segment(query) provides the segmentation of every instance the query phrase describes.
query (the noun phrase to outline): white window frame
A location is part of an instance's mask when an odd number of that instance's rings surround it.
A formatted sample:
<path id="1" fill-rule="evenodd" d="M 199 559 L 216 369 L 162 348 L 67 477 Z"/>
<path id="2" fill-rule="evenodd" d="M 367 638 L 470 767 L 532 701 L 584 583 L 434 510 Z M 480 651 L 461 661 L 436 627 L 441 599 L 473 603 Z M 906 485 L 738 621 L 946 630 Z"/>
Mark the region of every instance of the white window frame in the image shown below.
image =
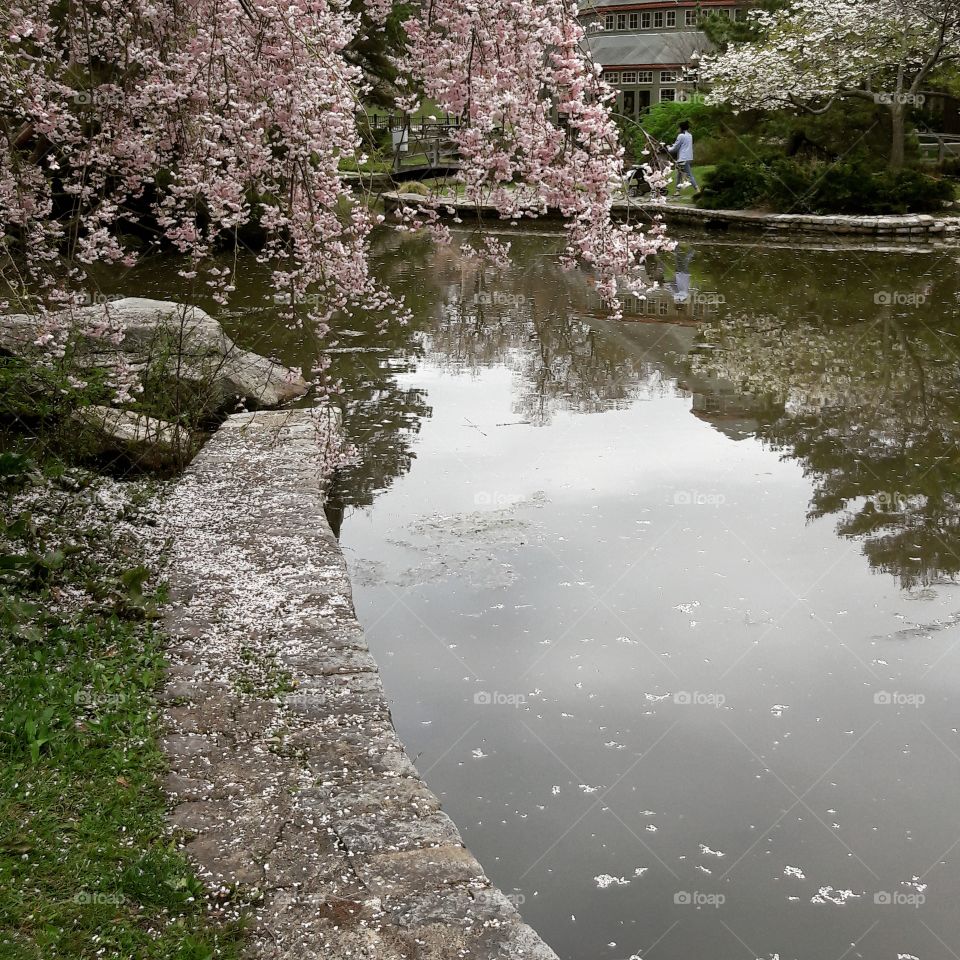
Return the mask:
<path id="1" fill-rule="evenodd" d="M 662 29 L 664 25 L 664 12 L 659 10 L 653 12 L 653 21 L 654 29 Z"/>
<path id="2" fill-rule="evenodd" d="M 666 26 L 670 28 L 676 27 L 677 23 L 677 15 L 675 10 L 671 10 L 666 12 Z"/>
<path id="3" fill-rule="evenodd" d="M 660 70 L 659 80 L 661 84 L 674 84 L 679 82 L 679 73 L 675 70 Z"/>
<path id="4" fill-rule="evenodd" d="M 677 102 L 677 92 L 676 88 L 661 88 L 659 91 L 659 102 Z"/>
<path id="5" fill-rule="evenodd" d="M 685 25 L 688 27 L 698 25 L 697 9 L 687 9 L 685 12 Z"/>
<path id="6" fill-rule="evenodd" d="M 609 13 L 604 16 L 603 26 L 605 30 L 613 30 L 615 22 L 615 17 L 613 13 Z"/>
<path id="7" fill-rule="evenodd" d="M 623 71 L 621 74 L 621 85 L 635 85 L 637 82 L 637 73 L 634 71 Z"/>
<path id="8" fill-rule="evenodd" d="M 617 14 L 616 25 L 616 30 L 625 30 L 627 25 L 627 15 L 623 13 Z"/>
<path id="9" fill-rule="evenodd" d="M 641 29 L 647 30 L 651 28 L 651 14 L 648 10 L 647 12 L 641 12 Z"/>
<path id="10" fill-rule="evenodd" d="M 653 84 L 653 71 L 638 71 L 637 78 L 638 76 L 638 84 Z"/>
<path id="11" fill-rule="evenodd" d="M 639 23 L 639 17 L 638 13 L 629 13 L 629 27 L 632 31 L 638 29 Z"/>
<path id="12" fill-rule="evenodd" d="M 604 80 L 611 85 L 618 85 L 620 82 L 620 77 L 621 75 L 619 71 L 615 71 L 611 72 L 604 73 Z"/>

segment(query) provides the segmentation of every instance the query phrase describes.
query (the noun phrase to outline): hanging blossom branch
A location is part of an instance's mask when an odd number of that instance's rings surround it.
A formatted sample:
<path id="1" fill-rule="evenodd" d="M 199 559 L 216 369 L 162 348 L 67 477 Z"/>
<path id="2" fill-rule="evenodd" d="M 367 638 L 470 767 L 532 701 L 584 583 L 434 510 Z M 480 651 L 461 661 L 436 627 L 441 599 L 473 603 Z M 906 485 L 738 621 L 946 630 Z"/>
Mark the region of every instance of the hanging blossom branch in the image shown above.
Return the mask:
<path id="1" fill-rule="evenodd" d="M 153 235 L 153 248 L 171 247 L 184 256 L 184 279 L 206 286 L 220 303 L 233 292 L 233 270 L 216 254 L 236 247 L 240 231 L 259 231 L 259 257 L 270 266 L 294 318 L 304 302 L 320 336 L 335 312 L 361 308 L 402 317 L 402 306 L 372 280 L 368 260 L 369 233 L 379 219 L 347 192 L 338 172 L 340 160 L 360 151 L 356 115 L 368 87 L 346 52 L 359 35 L 379 29 L 390 8 L 386 0 L 370 0 L 360 15 L 336 0 L 10 0 L 0 10 L 0 276 L 8 290 L 0 308 L 27 307 L 46 319 L 37 341 L 56 356 L 92 313 L 78 309 L 93 264 L 133 265 L 137 257 L 130 233 Z M 574 10 L 560 0 L 496 0 L 492 3 L 438 0 L 408 22 L 407 89 L 419 88 L 466 122 L 458 135 L 468 196 L 491 198 L 507 215 L 535 214 L 554 207 L 569 218 L 566 258 L 593 265 L 602 295 L 613 300 L 618 282 L 666 242 L 659 226 L 646 236 L 633 225 L 611 223 L 612 198 L 622 182 L 622 158 L 604 100 L 609 94 L 580 52 L 581 30 Z M 99 312 L 98 329 L 83 332 L 122 337 Z"/>
<path id="2" fill-rule="evenodd" d="M 359 150 L 354 107 L 364 91 L 359 69 L 346 62 L 344 52 L 359 24 L 344 6 L 320 0 L 189 0 L 155 3 L 144 0 L 78 0 L 68 5 L 46 0 L 16 0 L 0 12 L 0 241 L 7 256 L 0 269 L 19 306 L 41 311 L 49 321 L 39 340 L 55 353 L 76 330 L 82 289 L 92 264 L 132 265 L 137 257 L 128 241 L 132 230 L 154 235 L 154 246 L 173 248 L 185 257 L 184 278 L 205 285 L 221 303 L 233 291 L 232 272 L 215 253 L 235 247 L 240 229 L 260 231 L 259 257 L 274 268 L 274 284 L 293 307 L 306 300 L 320 336 L 334 312 L 356 306 L 389 312 L 399 307 L 369 276 L 366 241 L 376 218 L 344 192 L 338 171 L 339 159 Z"/>
<path id="3" fill-rule="evenodd" d="M 552 208 L 565 215 L 567 226 L 566 263 L 582 262 L 594 268 L 598 290 L 604 299 L 614 303 L 618 286 L 639 285 L 639 268 L 644 258 L 669 244 L 659 223 L 645 233 L 633 224 L 613 222 L 611 205 L 623 187 L 623 151 L 608 107 L 613 95 L 600 78 L 600 69 L 588 61 L 582 45 L 584 34 L 575 7 L 562 0 L 433 0 L 405 24 L 410 46 L 402 66 L 441 110 L 460 116 L 464 126 L 453 134 L 460 150 L 461 168 L 457 177 L 469 202 L 494 206 L 502 217 L 537 216 Z M 408 110 L 417 107 L 415 95 L 404 104 Z"/>

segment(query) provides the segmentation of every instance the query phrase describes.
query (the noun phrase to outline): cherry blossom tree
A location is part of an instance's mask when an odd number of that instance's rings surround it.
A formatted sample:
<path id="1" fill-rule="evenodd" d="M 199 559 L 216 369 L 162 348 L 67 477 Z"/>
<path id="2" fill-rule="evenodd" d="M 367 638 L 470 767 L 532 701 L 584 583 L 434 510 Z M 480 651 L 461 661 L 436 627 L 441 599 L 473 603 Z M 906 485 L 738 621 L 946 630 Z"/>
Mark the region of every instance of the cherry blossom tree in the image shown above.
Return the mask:
<path id="1" fill-rule="evenodd" d="M 904 164 L 906 118 L 909 107 L 922 104 L 924 85 L 936 71 L 960 61 L 960 0 L 792 0 L 783 9 L 751 13 L 756 39 L 730 45 L 723 53 L 703 60 L 702 77 L 711 86 L 710 101 L 731 103 L 735 108 L 797 108 L 823 113 L 845 98 L 865 98 L 888 108 L 892 130 L 890 167 L 897 170 Z"/>
<path id="2" fill-rule="evenodd" d="M 273 282 L 294 313 L 309 315 L 321 335 L 335 312 L 360 307 L 396 314 L 399 307 L 369 273 L 368 234 L 382 217 L 346 188 L 339 172 L 340 160 L 362 154 L 357 120 L 372 85 L 355 51 L 380 31 L 391 10 L 388 0 L 222 0 L 8 0 L 0 10 L 0 274 L 9 293 L 0 296 L 50 318 L 41 340 L 55 354 L 76 330 L 70 323 L 93 264 L 131 265 L 143 248 L 171 248 L 185 256 L 184 280 L 209 286 L 223 302 L 233 290 L 233 272 L 220 255 L 254 232 L 260 257 L 273 268 Z M 614 222 L 610 212 L 622 180 L 622 152 L 607 109 L 610 94 L 580 50 L 582 34 L 575 7 L 562 0 L 431 0 L 403 23 L 408 49 L 395 63 L 403 108 L 412 109 L 422 92 L 463 121 L 457 136 L 463 160 L 460 178 L 467 197 L 490 200 L 510 216 L 534 215 L 555 207 L 568 218 L 566 259 L 588 265 L 606 298 L 666 241 L 661 230 Z"/>

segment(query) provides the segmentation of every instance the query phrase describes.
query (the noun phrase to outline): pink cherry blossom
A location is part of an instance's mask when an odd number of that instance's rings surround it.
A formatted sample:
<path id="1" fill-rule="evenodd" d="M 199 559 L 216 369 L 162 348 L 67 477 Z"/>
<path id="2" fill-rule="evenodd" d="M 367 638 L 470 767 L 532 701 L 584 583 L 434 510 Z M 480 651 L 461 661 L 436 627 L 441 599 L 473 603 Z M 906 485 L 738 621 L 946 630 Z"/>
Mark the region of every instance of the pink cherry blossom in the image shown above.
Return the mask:
<path id="1" fill-rule="evenodd" d="M 94 4 L 62 4 L 53 0 L 9 0 L 0 11 L 0 115 L 0 243 L 9 255 L 0 264 L 0 277 L 11 292 L 0 305 L 44 313 L 51 327 L 43 336 L 49 350 L 61 352 L 93 265 L 131 266 L 141 253 L 130 237 L 148 235 L 147 249 L 171 249 L 184 256 L 183 285 L 200 284 L 226 303 L 234 282 L 218 254 L 235 248 L 243 230 L 259 231 L 258 257 L 272 268 L 275 289 L 285 294 L 291 321 L 308 321 L 321 337 L 336 312 L 365 308 L 390 319 L 405 316 L 402 305 L 370 275 L 368 237 L 380 217 L 344 185 L 339 161 L 362 153 L 356 120 L 368 87 L 348 48 L 367 33 L 380 30 L 391 8 L 387 0 L 368 0 L 360 13 L 338 0 L 104 0 Z M 636 223 L 615 223 L 610 211 L 622 184 L 622 151 L 607 106 L 612 95 L 584 54 L 576 7 L 561 0 L 428 0 L 405 25 L 408 47 L 400 62 L 401 108 L 424 96 L 463 120 L 456 137 L 463 161 L 459 179 L 466 196 L 514 218 L 559 210 L 567 221 L 566 262 L 587 265 L 607 301 L 632 283 L 644 257 L 667 244 L 661 225 L 644 232 Z M 409 228 L 430 227 L 439 240 L 450 239 L 435 210 L 429 203 L 400 217 Z"/>

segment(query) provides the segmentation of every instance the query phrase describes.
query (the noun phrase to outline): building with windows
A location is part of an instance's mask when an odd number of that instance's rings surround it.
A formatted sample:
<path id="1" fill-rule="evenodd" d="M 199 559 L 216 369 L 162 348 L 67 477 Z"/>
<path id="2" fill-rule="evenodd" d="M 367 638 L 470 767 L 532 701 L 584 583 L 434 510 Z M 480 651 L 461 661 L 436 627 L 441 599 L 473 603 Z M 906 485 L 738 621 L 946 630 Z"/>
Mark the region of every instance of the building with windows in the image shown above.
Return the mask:
<path id="1" fill-rule="evenodd" d="M 655 0 L 651 3 L 632 0 L 595 0 L 590 6 L 581 8 L 581 18 L 587 30 L 587 51 L 594 61 L 602 66 L 604 78 L 618 91 L 617 111 L 631 118 L 637 118 L 653 104 L 687 98 L 693 89 L 693 72 L 700 56 L 711 49 L 710 41 L 700 27 L 701 19 L 714 13 L 734 19 L 745 18 L 748 0 Z"/>

